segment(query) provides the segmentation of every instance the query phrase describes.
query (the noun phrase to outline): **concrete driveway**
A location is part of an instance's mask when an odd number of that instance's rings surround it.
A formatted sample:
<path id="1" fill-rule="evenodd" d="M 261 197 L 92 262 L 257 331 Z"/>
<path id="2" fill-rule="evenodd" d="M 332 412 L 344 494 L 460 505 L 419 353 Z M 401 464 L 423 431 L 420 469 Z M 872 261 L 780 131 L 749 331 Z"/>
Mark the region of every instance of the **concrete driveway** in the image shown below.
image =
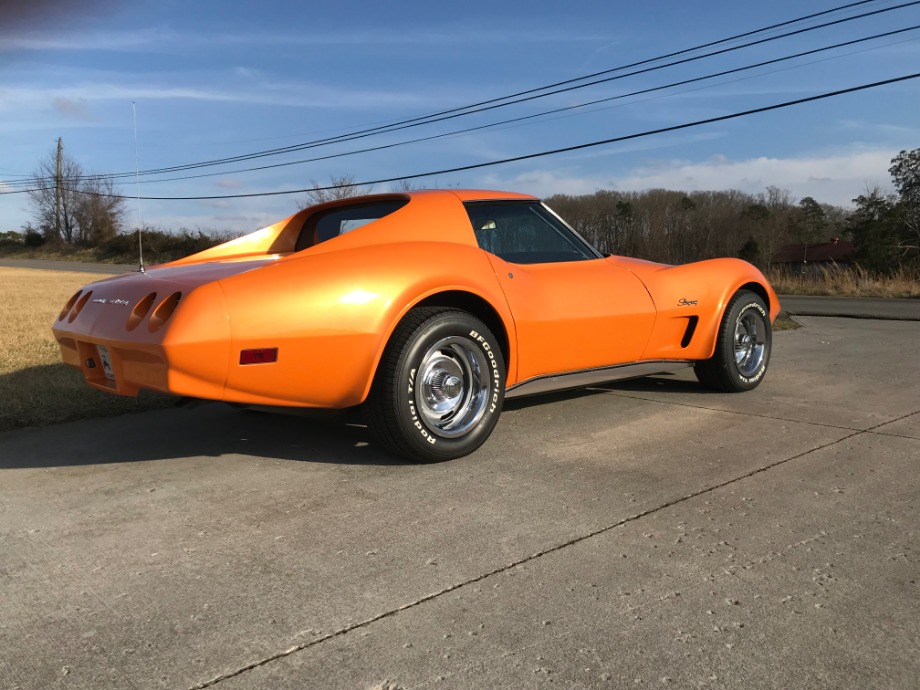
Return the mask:
<path id="1" fill-rule="evenodd" d="M 920 688 L 920 372 L 920 322 L 801 318 L 807 328 L 777 334 L 771 371 L 759 390 L 738 396 L 704 392 L 687 373 L 509 404 L 492 439 L 476 455 L 427 467 L 403 464 L 378 452 L 358 424 L 239 413 L 220 405 L 156 412 L 0 435 L 0 688 L 219 688 L 636 688 Z"/>

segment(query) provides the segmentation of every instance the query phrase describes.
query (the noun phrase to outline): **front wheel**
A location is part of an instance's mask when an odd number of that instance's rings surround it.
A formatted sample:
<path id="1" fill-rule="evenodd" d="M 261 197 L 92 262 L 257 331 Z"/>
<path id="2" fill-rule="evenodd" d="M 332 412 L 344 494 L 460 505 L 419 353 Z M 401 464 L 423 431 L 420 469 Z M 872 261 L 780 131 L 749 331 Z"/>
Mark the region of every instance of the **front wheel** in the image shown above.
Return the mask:
<path id="1" fill-rule="evenodd" d="M 695 373 L 699 381 L 709 388 L 723 392 L 742 392 L 755 388 L 764 377 L 770 357 L 772 341 L 772 327 L 767 308 L 762 298 L 750 291 L 742 290 L 735 294 L 729 304 L 719 328 L 714 355 L 710 359 L 699 362 L 695 365 Z"/>
<path id="2" fill-rule="evenodd" d="M 417 462 L 430 462 L 452 459 L 471 453 L 484 443 L 496 425 L 504 400 L 505 365 L 497 340 L 485 324 L 466 312 L 433 308 L 419 308 L 410 312 L 397 327 L 386 348 L 364 408 L 368 428 L 377 442 L 392 452 Z"/>

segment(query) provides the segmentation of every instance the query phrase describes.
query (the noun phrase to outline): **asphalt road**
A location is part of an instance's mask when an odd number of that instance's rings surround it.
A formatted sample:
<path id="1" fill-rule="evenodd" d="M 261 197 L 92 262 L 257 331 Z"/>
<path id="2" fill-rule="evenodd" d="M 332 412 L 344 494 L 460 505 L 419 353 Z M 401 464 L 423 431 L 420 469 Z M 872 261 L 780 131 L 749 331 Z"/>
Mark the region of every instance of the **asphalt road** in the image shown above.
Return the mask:
<path id="1" fill-rule="evenodd" d="M 771 371 L 760 389 L 740 396 L 706 393 L 686 373 L 509 404 L 490 442 L 469 458 L 428 466 L 402 464 L 376 451 L 361 426 L 237 412 L 218 404 L 141 414 L 0 435 L 0 687 L 6 689 L 376 688 L 906 688 L 920 688 L 920 361 L 915 357 L 920 323 L 804 317 L 805 329 L 777 334 Z"/>
<path id="2" fill-rule="evenodd" d="M 26 259 L 0 259 L 0 267 L 29 268 L 48 270 L 58 270 L 74 272 L 84 272 L 110 274 L 121 274 L 136 271 L 139 266 L 135 265 L 78 262 L 49 260 Z"/>
<path id="3" fill-rule="evenodd" d="M 802 316 L 842 316 L 856 318 L 907 320 L 920 321 L 920 299 L 889 299 L 788 295 L 779 295 L 783 310 L 793 315 Z"/>

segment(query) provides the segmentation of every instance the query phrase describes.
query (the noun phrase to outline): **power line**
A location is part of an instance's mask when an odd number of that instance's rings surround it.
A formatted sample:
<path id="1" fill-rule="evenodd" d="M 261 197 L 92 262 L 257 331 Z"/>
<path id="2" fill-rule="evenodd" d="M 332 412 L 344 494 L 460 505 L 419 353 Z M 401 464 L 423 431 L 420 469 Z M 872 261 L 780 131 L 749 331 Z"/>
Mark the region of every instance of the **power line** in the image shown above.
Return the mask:
<path id="1" fill-rule="evenodd" d="M 692 62 L 792 36 L 920 4 L 920 0 L 914 0 L 893 6 L 855 15 L 699 55 L 574 86 L 566 86 L 602 75 L 614 73 L 748 37 L 837 12 L 868 4 L 878 0 L 862 0 L 820 12 L 811 14 L 678 51 L 539 87 L 497 98 L 424 116 L 416 117 L 381 126 L 279 148 L 269 149 L 224 158 L 140 171 L 140 175 L 158 175 L 251 160 L 304 150 L 396 131 L 479 113 L 532 100 Z M 94 176 L 110 179 L 133 176 L 135 171 Z"/>
<path id="2" fill-rule="evenodd" d="M 221 159 L 144 171 L 148 174 L 161 174 L 266 157 L 364 138 L 378 134 L 389 133 L 488 111 L 613 81 L 689 63 L 809 32 L 920 4 L 920 0 L 912 0 L 900 4 L 812 26 L 706 53 L 589 82 L 548 91 L 552 86 L 529 90 L 530 95 L 518 97 L 510 96 L 490 101 L 491 105 L 479 104 L 483 107 L 469 106 L 463 109 L 469 112 L 454 112 L 438 116 L 428 116 L 424 118 L 416 118 L 391 125 L 320 140 Z M 597 74 L 605 74 L 630 69 L 632 65 L 609 69 Z M 659 57 L 633 64 L 645 64 L 666 58 Z M 565 82 L 582 81 L 596 75 L 588 75 Z M 814 15 L 810 15 L 793 21 L 801 21 Z M 733 37 L 719 42 L 726 42 L 737 38 Z M 542 90 L 547 92 L 539 94 L 533 92 Z M 679 52 L 690 52 L 699 48 Z M 507 102 L 496 103 L 503 100 Z"/>
<path id="3" fill-rule="evenodd" d="M 920 78 L 920 72 L 846 88 L 812 96 L 746 110 L 734 113 L 656 129 L 594 141 L 577 145 L 548 150 L 481 163 L 447 168 L 439 170 L 365 181 L 355 182 L 353 186 L 367 186 L 467 171 L 576 151 L 695 127 L 739 118 L 786 108 L 897 83 Z M 289 195 L 314 191 L 334 190 L 336 186 L 328 186 L 269 192 L 238 194 L 177 197 L 143 196 L 138 198 L 148 200 L 207 200 L 248 198 Z M 116 198 L 134 198 L 118 195 L 110 195 Z"/>
<path id="4" fill-rule="evenodd" d="M 779 63 L 869 41 L 892 36 L 920 29 L 920 24 L 900 29 L 838 43 L 756 63 L 670 83 L 575 105 L 557 108 L 538 113 L 448 132 L 381 145 L 310 158 L 226 171 L 199 174 L 146 181 L 142 183 L 150 184 L 260 171 L 327 160 L 385 150 L 411 144 L 421 143 L 536 119 L 550 115 L 573 111 L 604 103 L 620 100 L 712 79 Z"/>
<path id="5" fill-rule="evenodd" d="M 920 24 L 913 26 L 842 42 L 747 65 L 631 92 L 578 104 L 458 130 L 376 146 L 303 159 L 227 171 L 207 173 L 146 181 L 141 183 L 150 184 L 260 171 L 333 159 L 394 148 L 401 146 L 455 136 L 516 123 L 525 122 L 550 115 L 573 111 L 604 103 L 626 99 L 634 96 L 652 93 L 754 69 L 869 41 L 893 36 L 920 29 Z M 827 59 L 836 59 L 836 55 Z"/>

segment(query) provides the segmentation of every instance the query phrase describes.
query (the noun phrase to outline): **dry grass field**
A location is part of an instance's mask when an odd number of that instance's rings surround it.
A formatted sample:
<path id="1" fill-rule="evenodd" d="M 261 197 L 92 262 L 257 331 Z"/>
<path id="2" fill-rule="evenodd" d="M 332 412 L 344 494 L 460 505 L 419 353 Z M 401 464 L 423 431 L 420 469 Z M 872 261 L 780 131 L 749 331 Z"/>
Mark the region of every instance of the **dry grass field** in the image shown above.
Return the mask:
<path id="1" fill-rule="evenodd" d="M 84 284 L 107 276 L 95 274 L 0 267 L 0 431 L 49 424 L 72 419 L 95 417 L 137 410 L 169 406 L 174 403 L 174 398 L 145 393 L 135 398 L 110 395 L 87 387 L 79 373 L 61 363 L 58 347 L 50 330 L 52 323 L 69 297 Z"/>
<path id="2" fill-rule="evenodd" d="M 831 270 L 823 269 L 816 275 L 803 275 L 769 271 L 767 275 L 777 293 L 784 294 L 847 297 L 900 298 L 920 297 L 920 283 L 915 276 L 901 270 L 890 276 L 876 276 L 858 267 L 852 267 L 845 270 Z"/>

